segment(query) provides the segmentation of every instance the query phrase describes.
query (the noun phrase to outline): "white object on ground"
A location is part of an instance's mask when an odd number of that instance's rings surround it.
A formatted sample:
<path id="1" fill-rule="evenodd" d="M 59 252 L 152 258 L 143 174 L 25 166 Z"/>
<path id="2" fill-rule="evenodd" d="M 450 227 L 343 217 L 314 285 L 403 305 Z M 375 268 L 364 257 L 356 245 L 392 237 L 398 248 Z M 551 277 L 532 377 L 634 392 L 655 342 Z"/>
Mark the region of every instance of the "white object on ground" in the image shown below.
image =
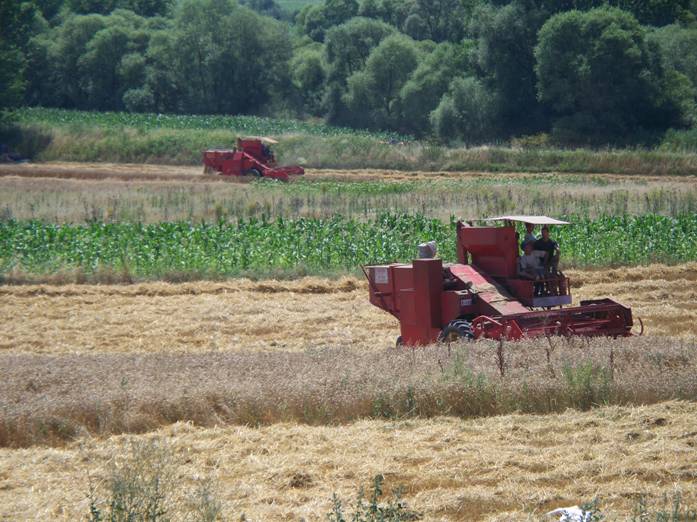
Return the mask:
<path id="1" fill-rule="evenodd" d="M 591 522 L 592 513 L 583 510 L 577 506 L 571 506 L 573 507 L 562 508 L 558 508 L 547 513 L 548 516 L 560 515 L 559 522 Z"/>

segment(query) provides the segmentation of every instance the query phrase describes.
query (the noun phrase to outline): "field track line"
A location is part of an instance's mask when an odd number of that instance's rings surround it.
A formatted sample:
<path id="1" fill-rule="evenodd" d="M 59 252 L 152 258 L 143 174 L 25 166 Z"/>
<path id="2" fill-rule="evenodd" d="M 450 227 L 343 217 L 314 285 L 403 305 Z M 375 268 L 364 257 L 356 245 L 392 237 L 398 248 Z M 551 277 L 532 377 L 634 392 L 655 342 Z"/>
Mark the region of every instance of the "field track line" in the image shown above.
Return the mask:
<path id="1" fill-rule="evenodd" d="M 248 181 L 244 178 L 203 175 L 201 166 L 142 164 L 52 162 L 40 163 L 0 164 L 0 177 L 43 178 L 89 180 L 97 181 L 104 180 L 130 182 L 137 181 L 141 182 L 158 181 L 208 183 L 228 182 L 237 183 Z M 487 178 L 494 177 L 498 179 L 511 178 L 518 179 L 526 177 L 544 175 L 544 173 L 524 173 L 516 172 L 500 173 L 467 171 L 463 172 L 453 171 L 403 171 L 384 169 L 307 169 L 305 179 L 316 180 L 351 181 L 416 181 L 446 179 Z M 660 176 L 601 174 L 593 174 L 594 177 L 600 176 L 607 180 L 658 181 L 663 182 L 694 183 L 695 176 Z M 550 172 L 550 174 L 575 176 L 579 174 Z"/>

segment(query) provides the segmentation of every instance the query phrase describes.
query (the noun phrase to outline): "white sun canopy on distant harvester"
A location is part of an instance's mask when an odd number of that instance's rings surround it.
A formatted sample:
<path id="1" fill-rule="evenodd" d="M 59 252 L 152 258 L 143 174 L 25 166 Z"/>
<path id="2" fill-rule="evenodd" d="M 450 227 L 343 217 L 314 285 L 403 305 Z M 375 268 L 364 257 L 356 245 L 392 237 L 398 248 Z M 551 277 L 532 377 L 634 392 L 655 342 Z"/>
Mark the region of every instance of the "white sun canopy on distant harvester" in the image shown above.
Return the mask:
<path id="1" fill-rule="evenodd" d="M 486 221 L 513 221 L 526 223 L 530 223 L 536 225 L 566 225 L 570 224 L 569 222 L 555 219 L 545 216 L 536 216 L 514 215 L 509 216 L 502 216 L 483 219 Z"/>

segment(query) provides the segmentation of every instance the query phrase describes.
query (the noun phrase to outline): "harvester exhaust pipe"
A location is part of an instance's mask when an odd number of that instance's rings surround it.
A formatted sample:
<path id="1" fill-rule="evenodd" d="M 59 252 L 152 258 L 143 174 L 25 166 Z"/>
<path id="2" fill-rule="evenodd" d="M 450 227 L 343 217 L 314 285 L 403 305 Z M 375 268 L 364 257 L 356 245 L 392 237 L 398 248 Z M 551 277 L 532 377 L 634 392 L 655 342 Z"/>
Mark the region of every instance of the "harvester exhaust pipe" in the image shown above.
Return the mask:
<path id="1" fill-rule="evenodd" d="M 430 241 L 428 242 L 422 243 L 418 245 L 418 259 L 431 259 L 436 257 L 437 253 L 437 245 L 435 241 Z"/>

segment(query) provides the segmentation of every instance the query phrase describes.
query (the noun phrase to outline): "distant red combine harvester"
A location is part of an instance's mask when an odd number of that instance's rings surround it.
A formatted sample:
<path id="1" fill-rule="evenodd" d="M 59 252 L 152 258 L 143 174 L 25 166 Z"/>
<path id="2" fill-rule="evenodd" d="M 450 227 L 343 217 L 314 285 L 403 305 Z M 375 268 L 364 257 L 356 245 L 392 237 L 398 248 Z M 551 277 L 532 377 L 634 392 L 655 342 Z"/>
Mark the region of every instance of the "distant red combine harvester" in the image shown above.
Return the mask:
<path id="1" fill-rule="evenodd" d="M 219 149 L 206 150 L 203 154 L 204 173 L 217 173 L 227 176 L 248 176 L 258 178 L 262 177 L 284 181 L 289 181 L 290 176 L 304 174 L 304 169 L 300 166 L 277 166 L 275 157 L 269 146 L 278 142 L 269 138 L 245 138 L 237 140 L 237 145 L 235 149 L 217 150 Z"/>
<path id="2" fill-rule="evenodd" d="M 401 335 L 397 340 L 398 345 L 426 345 L 439 341 L 450 341 L 460 338 L 476 339 L 483 338 L 513 340 L 551 335 L 574 336 L 630 336 L 633 324 L 631 309 L 608 298 L 581 301 L 580 306 L 563 308 L 572 303 L 569 278 L 560 274 L 550 275 L 535 281 L 518 277 L 519 237 L 514 225 L 515 221 L 544 225 L 562 225 L 568 223 L 543 216 L 505 216 L 485 221 L 504 221 L 504 226 L 470 226 L 458 221 L 457 230 L 457 246 L 458 264 L 443 264 L 441 259 L 428 258 L 418 259 L 408 264 L 397 263 L 368 266 L 365 271 L 369 284 L 370 302 L 399 319 Z"/>

